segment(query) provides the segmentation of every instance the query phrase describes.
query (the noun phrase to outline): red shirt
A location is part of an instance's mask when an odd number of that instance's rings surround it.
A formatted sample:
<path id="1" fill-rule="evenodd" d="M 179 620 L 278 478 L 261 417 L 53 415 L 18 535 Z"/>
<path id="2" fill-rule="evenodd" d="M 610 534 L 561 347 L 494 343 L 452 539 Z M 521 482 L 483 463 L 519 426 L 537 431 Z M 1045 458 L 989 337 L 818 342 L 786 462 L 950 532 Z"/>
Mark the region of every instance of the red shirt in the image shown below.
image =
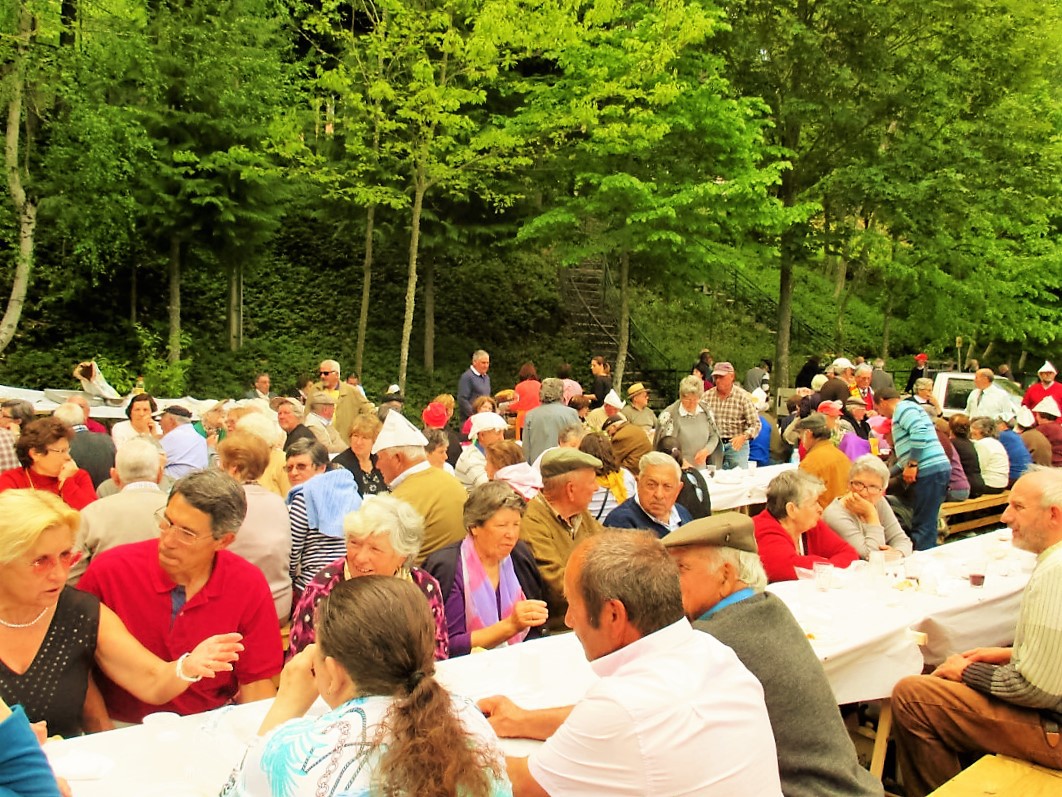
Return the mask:
<path id="1" fill-rule="evenodd" d="M 95 556 L 78 584 L 78 588 L 95 595 L 116 613 L 142 645 L 164 660 L 175 660 L 211 635 L 234 632 L 242 633 L 244 649 L 232 672 L 218 672 L 214 678 L 204 678 L 168 704 L 156 706 L 145 703 L 100 674 L 99 685 L 112 718 L 127 722 L 139 722 L 146 714 L 165 710 L 186 715 L 217 708 L 233 700 L 240 685 L 274 677 L 282 668 L 282 648 L 271 591 L 260 569 L 227 550 L 217 552 L 214 568 L 205 586 L 182 606 L 171 626 L 172 590 L 176 586 L 158 564 L 158 539 L 114 547 Z"/>
<path id="2" fill-rule="evenodd" d="M 68 505 L 74 509 L 79 510 L 96 500 L 97 496 L 88 472 L 83 469 L 77 470 L 74 475 L 66 479 L 61 488 L 58 479 L 35 472 L 30 473 L 29 469 L 17 468 L 0 473 L 0 491 L 11 489 L 33 489 L 49 492 L 60 497 Z"/>
<path id="3" fill-rule="evenodd" d="M 1030 409 L 1032 409 L 1047 396 L 1052 396 L 1062 410 L 1062 385 L 1057 381 L 1053 381 L 1046 389 L 1040 381 L 1030 386 L 1023 397 L 1022 404 Z"/>
<path id="4" fill-rule="evenodd" d="M 860 558 L 856 550 L 839 536 L 820 519 L 816 525 L 803 534 L 805 555 L 800 554 L 790 534 L 767 510 L 754 517 L 754 528 L 760 558 L 770 582 L 796 580 L 795 566 L 811 570 L 815 562 L 828 561 L 841 569 Z"/>

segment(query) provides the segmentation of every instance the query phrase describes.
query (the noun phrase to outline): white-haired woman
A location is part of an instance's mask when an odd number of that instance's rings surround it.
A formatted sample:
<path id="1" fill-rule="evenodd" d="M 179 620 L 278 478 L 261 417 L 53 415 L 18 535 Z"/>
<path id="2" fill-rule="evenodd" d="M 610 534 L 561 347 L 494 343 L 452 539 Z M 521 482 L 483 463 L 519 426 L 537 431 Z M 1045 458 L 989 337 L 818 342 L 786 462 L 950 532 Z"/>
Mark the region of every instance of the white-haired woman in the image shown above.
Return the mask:
<path id="1" fill-rule="evenodd" d="M 824 511 L 823 520 L 828 526 L 855 549 L 862 559 L 868 560 L 872 551 L 895 549 L 908 556 L 913 552 L 913 544 L 901 527 L 885 496 L 889 475 L 888 469 L 878 457 L 869 454 L 860 457 L 853 463 L 849 473 L 848 491 L 831 502 Z"/>
<path id="2" fill-rule="evenodd" d="M 435 623 L 435 655 L 438 660 L 447 659 L 449 650 L 447 628 L 442 594 L 437 581 L 428 573 L 412 564 L 423 542 L 424 520 L 406 501 L 381 493 L 344 518 L 343 526 L 346 540 L 346 555 L 320 570 L 302 593 L 293 615 L 290 639 L 289 658 L 315 641 L 314 618 L 317 605 L 338 584 L 348 579 L 369 575 L 391 576 L 413 582 L 425 596 Z"/>

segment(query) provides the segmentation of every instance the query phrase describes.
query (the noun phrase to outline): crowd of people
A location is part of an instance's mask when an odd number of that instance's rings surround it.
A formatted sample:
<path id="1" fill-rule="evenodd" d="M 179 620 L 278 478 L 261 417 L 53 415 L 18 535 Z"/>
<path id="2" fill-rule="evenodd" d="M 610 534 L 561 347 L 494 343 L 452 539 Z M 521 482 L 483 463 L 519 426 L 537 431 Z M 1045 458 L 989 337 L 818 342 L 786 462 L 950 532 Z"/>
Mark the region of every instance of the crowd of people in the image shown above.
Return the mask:
<path id="1" fill-rule="evenodd" d="M 819 662 L 786 607 L 763 589 L 823 560 L 841 567 L 890 549 L 905 555 L 936 545 L 941 502 L 1012 489 L 1007 515 L 1017 546 L 1042 554 L 1033 578 L 1053 590 L 1062 519 L 1062 392 L 1049 361 L 1016 408 L 989 369 L 977 370 L 966 411 L 944 419 L 920 355 L 903 396 L 881 363 L 808 361 L 781 418 L 770 411 L 770 361 L 757 362 L 739 379 L 735 367 L 704 352 L 678 386 L 678 400 L 655 413 L 643 382 L 618 390 L 604 357 L 592 358 L 585 391 L 568 365 L 544 379 L 526 362 L 513 389 L 492 391 L 489 353 L 476 351 L 454 394 L 440 394 L 417 413 L 394 386 L 375 403 L 329 359 L 295 396 L 277 396 L 263 372 L 243 399 L 201 413 L 139 392 L 110 431 L 92 420 L 87 400 L 77 395 L 44 418 L 19 399 L 0 403 L 0 731 L 25 735 L 27 721 L 64 736 L 109 729 L 159 710 L 191 715 L 230 703 L 275 698 L 260 734 L 225 794 L 311 794 L 373 787 L 404 794 L 882 794 L 881 785 L 860 767 Z M 530 712 L 501 697 L 474 705 L 446 693 L 434 678 L 434 661 L 573 629 L 602 680 L 577 706 Z M 935 673 L 1019 714 L 1062 712 L 1062 666 L 1042 647 L 1056 644 L 1023 609 L 1015 649 L 970 652 Z M 917 711 L 940 685 L 904 681 L 900 761 L 913 794 L 925 794 L 956 771 L 959 753 L 995 748 L 956 732 L 939 739 L 932 760 L 918 751 L 935 726 Z M 752 464 L 794 463 L 770 481 L 762 512 L 712 514 L 709 485 L 714 470 L 746 469 Z M 529 759 L 503 759 L 495 735 L 546 739 Z M 318 695 L 332 709 L 322 717 L 304 716 Z M 1060 767 L 1049 744 L 1032 759 Z M 295 747 L 316 762 L 307 768 L 291 759 Z"/>

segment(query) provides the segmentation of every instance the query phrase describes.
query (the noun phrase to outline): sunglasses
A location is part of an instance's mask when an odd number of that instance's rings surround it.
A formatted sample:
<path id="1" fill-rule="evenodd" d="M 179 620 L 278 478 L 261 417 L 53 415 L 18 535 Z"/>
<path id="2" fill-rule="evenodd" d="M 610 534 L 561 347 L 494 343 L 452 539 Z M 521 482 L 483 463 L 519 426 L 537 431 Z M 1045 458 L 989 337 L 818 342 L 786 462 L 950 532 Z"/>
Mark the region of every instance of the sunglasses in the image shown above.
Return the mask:
<path id="1" fill-rule="evenodd" d="M 337 372 L 333 370 L 321 370 L 320 372 L 319 370 L 319 375 L 323 376 L 332 374 Z"/>
<path id="2" fill-rule="evenodd" d="M 57 566 L 64 569 L 68 569 L 72 567 L 80 561 L 83 555 L 82 551 L 67 550 L 55 556 L 43 556 L 33 560 L 30 564 L 30 568 L 34 574 L 41 575 L 50 572 Z"/>

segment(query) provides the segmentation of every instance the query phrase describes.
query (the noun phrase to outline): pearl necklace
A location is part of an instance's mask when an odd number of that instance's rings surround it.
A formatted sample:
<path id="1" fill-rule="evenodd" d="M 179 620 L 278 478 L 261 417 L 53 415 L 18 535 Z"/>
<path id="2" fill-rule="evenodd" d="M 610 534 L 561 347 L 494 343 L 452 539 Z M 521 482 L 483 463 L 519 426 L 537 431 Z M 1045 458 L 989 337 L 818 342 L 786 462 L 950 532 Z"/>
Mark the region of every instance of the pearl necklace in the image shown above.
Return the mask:
<path id="1" fill-rule="evenodd" d="M 21 629 L 33 626 L 39 622 L 45 615 L 51 607 L 49 606 L 43 609 L 34 619 L 26 623 L 11 623 L 0 618 L 0 625 L 12 629 Z"/>

